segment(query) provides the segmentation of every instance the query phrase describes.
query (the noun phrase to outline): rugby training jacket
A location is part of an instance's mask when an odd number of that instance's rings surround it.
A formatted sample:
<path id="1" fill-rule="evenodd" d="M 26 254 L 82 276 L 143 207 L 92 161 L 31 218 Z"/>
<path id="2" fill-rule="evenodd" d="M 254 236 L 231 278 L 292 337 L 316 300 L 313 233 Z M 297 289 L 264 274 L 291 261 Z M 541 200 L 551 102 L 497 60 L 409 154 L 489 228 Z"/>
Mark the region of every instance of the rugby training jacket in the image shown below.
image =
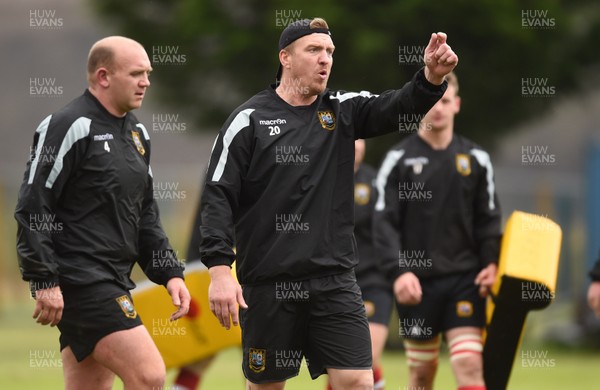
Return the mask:
<path id="1" fill-rule="evenodd" d="M 410 271 L 423 278 L 482 269 L 490 263 L 498 261 L 501 232 L 501 214 L 495 189 L 493 169 L 489 154 L 471 141 L 455 133 L 447 150 L 433 150 L 418 134 L 413 134 L 391 149 L 387 154 L 380 168 L 376 181 L 378 192 L 374 224 L 376 245 L 382 257 L 387 275 L 394 279 L 404 273 Z"/>
<path id="2" fill-rule="evenodd" d="M 236 264 L 239 283 L 252 284 L 309 279 L 344 272 L 356 266 L 353 232 L 354 218 L 353 183 L 354 139 L 370 137 L 399 130 L 398 121 L 409 114 L 425 114 L 445 92 L 446 84 L 435 86 L 428 83 L 421 69 L 402 89 L 386 92 L 378 96 L 366 92 L 352 93 L 325 91 L 310 106 L 292 107 L 279 97 L 272 86 L 253 97 L 233 112 L 224 125 L 214 144 L 201 201 L 200 248 L 201 258 L 206 266 L 229 265 L 237 258 Z M 232 250 L 235 245 L 237 257 Z"/>
<path id="3" fill-rule="evenodd" d="M 31 154 L 20 191 L 15 216 L 18 224 L 17 239 L 17 250 L 20 269 L 24 280 L 30 281 L 33 290 L 60 285 L 86 285 L 103 281 L 113 281 L 127 290 L 136 286 L 129 277 L 136 260 L 150 280 L 163 285 L 173 276 L 183 277 L 182 266 L 177 260 L 160 223 L 158 208 L 153 196 L 153 184 L 150 166 L 150 143 L 147 131 L 131 112 L 122 118 L 113 117 L 88 90 L 56 113 L 45 118 L 36 130 Z"/>

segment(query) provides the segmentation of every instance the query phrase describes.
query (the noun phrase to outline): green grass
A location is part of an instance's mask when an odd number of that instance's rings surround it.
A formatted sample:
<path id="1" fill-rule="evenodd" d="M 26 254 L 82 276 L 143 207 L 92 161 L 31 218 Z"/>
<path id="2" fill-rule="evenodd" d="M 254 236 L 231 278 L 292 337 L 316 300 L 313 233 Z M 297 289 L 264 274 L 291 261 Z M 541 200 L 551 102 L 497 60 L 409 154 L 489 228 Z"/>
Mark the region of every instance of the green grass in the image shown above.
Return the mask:
<path id="1" fill-rule="evenodd" d="M 37 325 L 30 317 L 33 309 L 33 302 L 16 306 L 5 307 L 0 310 L 0 389 L 22 390 L 43 389 L 63 389 L 63 385 L 58 348 L 58 330 Z M 537 354 L 546 354 L 544 358 L 533 361 L 534 365 L 543 364 L 553 366 L 545 368 L 527 367 L 527 362 L 517 355 L 509 387 L 512 390 L 559 390 L 572 389 L 583 390 L 600 388 L 598 384 L 598 370 L 600 366 L 600 353 L 595 354 L 587 352 L 550 350 L 525 343 L 522 349 Z M 234 349 L 230 349 L 220 354 L 208 371 L 203 384 L 203 389 L 243 389 L 244 380 L 240 368 L 241 351 Z M 383 359 L 384 371 L 387 383 L 386 389 L 403 389 L 406 384 L 407 370 L 403 352 L 387 351 Z M 325 389 L 325 376 L 316 381 L 311 381 L 308 372 L 303 368 L 299 376 L 289 381 L 286 390 Z M 454 389 L 455 385 L 446 355 L 442 355 L 436 381 L 436 389 Z M 169 372 L 167 390 L 172 382 L 174 372 Z M 37 361 L 53 367 L 35 367 Z M 122 384 L 117 380 L 113 389 L 122 389 Z"/>

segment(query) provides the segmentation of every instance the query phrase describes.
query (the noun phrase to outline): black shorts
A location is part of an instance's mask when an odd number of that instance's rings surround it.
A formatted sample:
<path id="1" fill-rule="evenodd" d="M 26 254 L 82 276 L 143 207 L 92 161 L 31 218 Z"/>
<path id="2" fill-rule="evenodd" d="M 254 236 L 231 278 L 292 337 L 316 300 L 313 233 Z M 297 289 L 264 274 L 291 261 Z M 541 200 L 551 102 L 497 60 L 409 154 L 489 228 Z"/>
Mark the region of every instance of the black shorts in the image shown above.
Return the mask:
<path id="1" fill-rule="evenodd" d="M 479 287 L 475 285 L 474 281 L 478 271 L 456 274 L 428 279 L 420 280 L 423 295 L 421 303 L 413 306 L 397 304 L 400 321 L 399 327 L 400 333 L 405 339 L 418 340 L 430 340 L 442 332 L 459 327 L 476 327 L 483 328 L 485 324 L 485 299 L 479 296 Z"/>
<path id="2" fill-rule="evenodd" d="M 387 326 L 389 325 L 390 318 L 393 306 L 394 299 L 392 290 L 377 286 L 369 286 L 361 288 L 361 289 L 368 322 L 380 324 Z"/>
<path id="3" fill-rule="evenodd" d="M 79 363 L 92 353 L 97 342 L 108 334 L 118 331 L 133 328 L 142 324 L 141 320 L 135 309 L 129 292 L 112 283 L 100 283 L 87 286 L 79 286 L 61 287 L 64 301 L 64 308 L 62 318 L 58 325 L 60 332 L 60 347 L 61 351 L 68 345 L 72 350 Z"/>
<path id="4" fill-rule="evenodd" d="M 284 282 L 266 285 L 244 286 L 242 292 L 249 309 L 240 310 L 242 333 L 243 361 L 242 368 L 246 378 L 255 384 L 283 381 L 298 374 L 304 356 L 310 373 L 313 379 L 326 372 L 326 368 L 345 369 L 371 369 L 372 357 L 370 335 L 360 290 L 353 271 L 347 273 L 296 282 Z"/>

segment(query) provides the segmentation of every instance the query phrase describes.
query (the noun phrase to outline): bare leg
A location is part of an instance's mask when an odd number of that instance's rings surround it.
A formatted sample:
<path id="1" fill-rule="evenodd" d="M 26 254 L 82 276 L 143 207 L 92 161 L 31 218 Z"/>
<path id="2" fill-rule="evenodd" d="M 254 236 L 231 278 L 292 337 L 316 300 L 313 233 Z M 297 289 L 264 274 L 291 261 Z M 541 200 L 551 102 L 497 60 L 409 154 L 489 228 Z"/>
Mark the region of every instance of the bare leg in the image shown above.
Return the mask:
<path id="1" fill-rule="evenodd" d="M 334 390 L 373 390 L 373 374 L 372 370 L 351 370 L 327 368 L 327 371 L 331 385 Z"/>
<path id="2" fill-rule="evenodd" d="M 446 334 L 450 350 L 451 365 L 457 382 L 458 387 L 465 386 L 484 386 L 483 372 L 482 351 L 483 347 L 481 341 L 482 329 L 475 327 L 459 327 L 447 331 Z"/>
<path id="3" fill-rule="evenodd" d="M 158 350 L 151 337 L 144 326 L 142 325 L 130 329 L 114 332 L 101 339 L 97 344 L 92 356 L 99 362 L 118 375 L 123 382 L 125 390 L 159 389 L 164 386 L 166 371 L 164 363 Z"/>
<path id="4" fill-rule="evenodd" d="M 66 390 L 88 389 L 99 390 L 111 390 L 113 385 L 115 374 L 108 369 L 96 361 L 91 355 L 82 361 L 78 363 L 70 347 L 66 347 L 61 352 L 65 385 Z"/>

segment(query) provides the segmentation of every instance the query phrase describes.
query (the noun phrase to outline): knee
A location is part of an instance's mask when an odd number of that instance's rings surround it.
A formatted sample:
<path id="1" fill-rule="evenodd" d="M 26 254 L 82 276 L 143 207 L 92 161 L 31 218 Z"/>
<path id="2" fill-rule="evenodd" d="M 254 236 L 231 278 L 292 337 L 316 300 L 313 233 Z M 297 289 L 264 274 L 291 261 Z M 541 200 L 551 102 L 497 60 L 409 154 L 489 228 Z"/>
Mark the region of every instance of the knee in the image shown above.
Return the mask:
<path id="1" fill-rule="evenodd" d="M 333 390 L 344 390 L 348 389 L 357 390 L 369 390 L 373 389 L 374 383 L 373 378 L 373 374 L 372 370 L 356 370 L 350 376 L 347 372 L 336 378 L 332 378 L 331 383 Z"/>
<path id="2" fill-rule="evenodd" d="M 466 356 L 460 359 L 456 359 L 452 361 L 452 366 L 458 377 L 469 382 L 475 382 L 481 380 L 483 377 L 483 371 L 481 355 L 472 355 L 470 356 Z"/>
<path id="3" fill-rule="evenodd" d="M 373 389 L 374 384 L 372 370 L 366 370 L 360 374 L 354 375 L 349 377 L 347 382 L 339 389 L 367 390 Z"/>
<path id="4" fill-rule="evenodd" d="M 373 376 L 372 371 L 368 371 L 368 375 L 363 375 L 355 379 L 356 380 L 352 383 L 350 388 L 358 390 L 369 390 L 373 389 L 374 385 L 374 380 Z"/>
<path id="5" fill-rule="evenodd" d="M 153 389 L 162 389 L 165 383 L 166 379 L 166 369 L 163 362 L 160 364 L 155 364 L 139 370 L 134 380 L 136 386 L 140 386 L 140 388 Z"/>
<path id="6" fill-rule="evenodd" d="M 416 366 L 411 366 L 410 369 L 411 382 L 418 386 L 426 387 L 432 382 L 435 376 L 437 369 L 437 361 L 432 361 Z"/>

